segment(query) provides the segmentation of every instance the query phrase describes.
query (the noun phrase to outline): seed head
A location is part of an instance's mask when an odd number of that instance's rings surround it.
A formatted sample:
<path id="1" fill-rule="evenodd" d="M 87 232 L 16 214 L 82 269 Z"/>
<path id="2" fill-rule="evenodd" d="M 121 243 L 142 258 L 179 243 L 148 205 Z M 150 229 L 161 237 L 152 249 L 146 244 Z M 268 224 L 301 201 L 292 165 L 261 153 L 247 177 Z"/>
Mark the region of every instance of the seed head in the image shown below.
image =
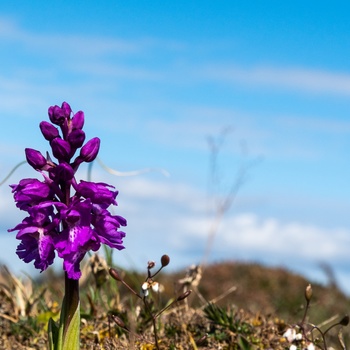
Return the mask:
<path id="1" fill-rule="evenodd" d="M 349 317 L 350 316 L 346 315 L 341 319 L 342 320 L 338 323 L 343 326 L 347 326 L 349 323 Z"/>
<path id="2" fill-rule="evenodd" d="M 165 256 L 164 254 L 161 258 L 161 263 L 162 267 L 163 267 L 167 266 L 170 262 L 170 258 L 169 256 L 165 254 Z"/>

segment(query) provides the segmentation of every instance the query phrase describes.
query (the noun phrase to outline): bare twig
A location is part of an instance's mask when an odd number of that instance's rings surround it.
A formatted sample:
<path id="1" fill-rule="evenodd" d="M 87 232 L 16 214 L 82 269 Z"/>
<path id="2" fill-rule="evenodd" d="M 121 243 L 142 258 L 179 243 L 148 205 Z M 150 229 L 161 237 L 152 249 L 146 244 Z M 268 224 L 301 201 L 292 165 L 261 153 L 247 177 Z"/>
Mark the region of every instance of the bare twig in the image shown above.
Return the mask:
<path id="1" fill-rule="evenodd" d="M 19 163 L 10 171 L 10 173 L 0 182 L 0 186 L 4 184 L 12 175 L 18 168 L 24 164 L 28 163 L 26 162 L 28 161 L 23 161 Z"/>
<path id="2" fill-rule="evenodd" d="M 107 172 L 115 176 L 122 177 L 128 177 L 140 175 L 145 173 L 154 172 L 159 172 L 166 177 L 170 177 L 170 173 L 164 169 L 158 168 L 146 168 L 138 170 L 132 171 L 128 171 L 124 172 L 111 168 L 106 165 L 102 161 L 98 156 L 96 160 L 103 169 Z M 92 166 L 94 162 L 90 163 L 89 162 L 88 171 L 88 176 L 87 176 L 90 181 L 91 177 Z"/>
<path id="3" fill-rule="evenodd" d="M 214 218 L 209 229 L 207 241 L 201 264 L 201 266 L 205 266 L 209 257 L 213 244 L 223 218 L 231 207 L 237 196 L 239 190 L 246 180 L 247 173 L 250 167 L 256 163 L 257 159 L 253 162 L 245 163 L 240 166 L 236 175 L 229 189 L 223 199 L 219 200 L 214 209 L 215 211 Z M 224 141 L 228 134 L 228 133 L 232 131 L 232 127 L 226 127 L 221 132 L 219 136 L 215 139 L 212 137 L 208 137 L 208 142 L 210 149 L 210 173 L 211 185 L 218 186 L 220 182 L 218 175 L 218 161 L 217 159 Z M 242 153 L 247 153 L 244 149 Z"/>

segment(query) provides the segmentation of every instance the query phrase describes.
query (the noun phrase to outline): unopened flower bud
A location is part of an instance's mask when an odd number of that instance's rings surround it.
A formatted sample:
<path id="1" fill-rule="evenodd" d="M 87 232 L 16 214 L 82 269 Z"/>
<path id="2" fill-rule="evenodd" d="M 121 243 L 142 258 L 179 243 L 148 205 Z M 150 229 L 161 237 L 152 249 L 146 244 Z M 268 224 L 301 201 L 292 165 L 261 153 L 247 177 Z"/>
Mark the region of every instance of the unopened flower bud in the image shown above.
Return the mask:
<path id="1" fill-rule="evenodd" d="M 68 141 L 73 149 L 75 149 L 80 148 L 83 144 L 85 140 L 85 133 L 83 130 L 79 129 L 75 130 L 73 130 L 68 136 Z"/>
<path id="2" fill-rule="evenodd" d="M 43 155 L 38 151 L 33 149 L 27 148 L 25 150 L 26 157 L 28 164 L 32 166 L 35 170 L 41 170 L 47 163 L 47 161 Z"/>
<path id="3" fill-rule="evenodd" d="M 80 152 L 80 156 L 79 156 L 83 161 L 88 162 L 92 162 L 96 157 L 99 151 L 100 143 L 100 139 L 96 137 L 87 142 L 81 149 Z"/>
<path id="4" fill-rule="evenodd" d="M 63 102 L 61 106 L 62 107 L 56 106 L 51 106 L 48 111 L 49 116 L 50 120 L 53 124 L 59 125 L 63 125 L 64 121 L 68 119 L 71 113 L 71 109 L 68 103 L 64 102 Z"/>
<path id="5" fill-rule="evenodd" d="M 71 166 L 67 163 L 65 162 L 61 162 L 60 164 L 50 170 L 50 174 L 53 176 L 56 181 L 63 180 L 63 181 L 67 181 L 71 180 L 74 176 L 74 171 Z"/>
<path id="6" fill-rule="evenodd" d="M 312 288 L 310 283 L 306 288 L 305 291 L 305 297 L 308 303 L 309 302 L 310 302 L 313 293 Z"/>
<path id="7" fill-rule="evenodd" d="M 116 269 L 112 268 L 109 269 L 109 275 L 110 273 L 111 277 L 118 281 L 123 281 L 119 273 Z"/>
<path id="8" fill-rule="evenodd" d="M 181 301 L 187 298 L 192 292 L 192 290 L 187 290 L 187 291 L 183 293 L 175 300 L 180 301 Z"/>
<path id="9" fill-rule="evenodd" d="M 72 130 L 81 129 L 83 128 L 84 122 L 84 112 L 80 111 L 78 111 L 73 117 L 71 122 L 72 128 Z"/>
<path id="10" fill-rule="evenodd" d="M 165 254 L 165 256 L 164 254 L 161 258 L 161 263 L 162 267 L 163 267 L 167 266 L 170 262 L 170 258 L 169 256 Z"/>
<path id="11" fill-rule="evenodd" d="M 197 340 L 196 343 L 197 346 L 200 346 L 204 345 L 206 340 L 207 340 L 208 336 L 208 334 L 206 334 L 204 335 Z"/>
<path id="12" fill-rule="evenodd" d="M 115 315 L 111 315 L 111 316 L 113 320 L 118 326 L 122 328 L 126 328 L 125 324 L 121 318 Z"/>
<path id="13" fill-rule="evenodd" d="M 41 122 L 40 125 L 39 124 L 41 131 L 45 139 L 49 141 L 52 141 L 54 138 L 59 137 L 59 132 L 57 128 L 50 123 L 49 123 L 45 121 Z"/>
<path id="14" fill-rule="evenodd" d="M 59 138 L 52 139 L 51 146 L 54 157 L 61 161 L 64 160 L 69 160 L 71 149 L 70 144 L 66 141 Z"/>
<path id="15" fill-rule="evenodd" d="M 64 112 L 67 117 L 69 117 L 72 111 L 70 106 L 67 102 L 63 102 L 61 106 L 61 108 Z"/>

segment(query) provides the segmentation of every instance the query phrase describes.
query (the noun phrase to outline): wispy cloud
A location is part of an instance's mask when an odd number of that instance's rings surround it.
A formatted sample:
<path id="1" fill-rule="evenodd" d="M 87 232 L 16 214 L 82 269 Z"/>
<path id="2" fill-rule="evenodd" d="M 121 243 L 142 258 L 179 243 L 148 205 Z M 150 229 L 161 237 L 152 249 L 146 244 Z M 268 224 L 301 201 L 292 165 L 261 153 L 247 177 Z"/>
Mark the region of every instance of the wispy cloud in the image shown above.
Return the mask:
<path id="1" fill-rule="evenodd" d="M 230 212 L 223 220 L 217 233 L 216 240 L 212 248 L 212 260 L 241 258 L 286 265 L 291 268 L 305 264 L 311 269 L 320 262 L 332 263 L 335 269 L 346 261 L 350 262 L 347 248 L 350 244 L 350 230 L 342 227 L 320 227 L 317 222 L 308 224 L 294 220 L 282 221 L 272 216 L 260 216 L 249 212 Z M 201 260 L 208 234 L 213 218 L 208 209 L 208 198 L 202 193 L 182 184 L 177 184 L 171 181 L 161 182 L 147 180 L 127 179 L 120 183 L 129 208 L 138 208 L 129 216 L 129 220 L 136 232 L 150 232 L 146 228 L 152 227 L 150 235 L 145 234 L 144 238 L 134 238 L 136 243 L 139 239 L 143 240 L 142 247 L 148 243 L 160 249 L 162 244 L 168 247 L 176 247 L 177 251 L 173 251 L 179 261 L 193 259 L 194 263 Z M 183 256 L 193 243 L 197 251 L 197 255 Z M 147 203 L 153 205 L 146 208 Z"/>
<path id="2" fill-rule="evenodd" d="M 264 66 L 257 64 L 248 68 L 234 64 L 228 65 L 209 65 L 197 68 L 196 74 L 201 78 L 223 83 L 229 83 L 258 86 L 265 86 L 277 88 L 293 89 L 305 93 L 319 93 L 335 95 L 342 95 L 346 96 L 350 95 L 350 76 L 349 72 L 336 72 L 325 70 L 318 70 L 308 67 L 274 67 L 266 65 Z"/>
<path id="3" fill-rule="evenodd" d="M 0 89 L 10 97 L 3 100 L 9 104 L 14 99 L 10 96 L 15 90 L 17 95 L 25 94 L 29 95 L 31 88 L 27 85 L 34 85 L 35 96 L 46 96 L 51 92 L 62 91 L 62 77 L 69 77 L 71 89 L 66 83 L 64 89 L 69 91 L 90 89 L 92 93 L 111 91 L 117 89 L 118 85 L 128 81 L 137 82 L 157 83 L 155 93 L 161 94 L 162 86 L 168 86 L 169 82 L 175 83 L 179 88 L 205 81 L 215 84 L 234 84 L 240 86 L 266 87 L 297 91 L 303 93 L 350 96 L 350 74 L 346 72 L 336 72 L 324 70 L 318 70 L 308 67 L 279 67 L 262 65 L 258 62 L 247 67 L 234 62 L 227 64 L 208 63 L 206 57 L 201 57 L 200 63 L 194 65 L 190 58 L 193 54 L 191 46 L 184 42 L 152 38 L 127 39 L 120 37 L 93 36 L 81 34 L 62 34 L 34 32 L 23 28 L 15 21 L 0 16 L 0 44 L 15 48 L 17 55 L 27 57 L 23 64 L 13 65 L 8 59 L 6 72 L 1 73 Z M 211 106 L 206 105 L 202 107 L 202 113 L 208 115 Z M 43 102 L 43 98 L 32 98 L 35 103 Z M 51 81 L 56 88 L 48 86 L 47 81 Z M 38 68 L 38 59 L 42 67 Z M 147 89 L 144 85 L 141 89 Z M 44 86 L 44 91 L 40 91 Z"/>
<path id="4" fill-rule="evenodd" d="M 132 53 L 139 52 L 141 48 L 148 44 L 146 40 L 132 41 L 121 39 L 95 36 L 91 36 L 68 34 L 67 35 L 50 33 L 38 33 L 23 29 L 16 21 L 2 17 L 0 20 L 0 37 L 3 42 L 8 42 L 15 43 L 33 51 L 40 50 L 41 54 L 45 51 L 47 55 L 71 56 L 72 54 L 89 55 L 103 55 L 113 53 Z"/>
<path id="5" fill-rule="evenodd" d="M 188 43 L 147 37 L 135 39 L 127 39 L 120 37 L 95 36 L 79 34 L 38 33 L 24 29 L 15 21 L 4 17 L 0 17 L 0 38 L 2 43 L 24 48 L 35 54 L 39 54 L 43 57 L 52 57 L 56 60 L 70 62 L 72 67 L 87 73 L 117 76 L 122 78 L 139 79 L 167 79 L 186 84 L 197 81 L 204 80 L 220 83 L 239 84 L 237 85 L 290 89 L 304 93 L 350 96 L 350 73 L 309 67 L 263 65 L 258 61 L 249 67 L 234 62 L 226 64 L 207 62 L 202 56 L 199 64 L 193 65 L 190 58 L 193 53 Z M 136 62 L 121 64 L 120 59 L 124 55 L 141 57 L 146 52 L 148 56 L 139 68 Z M 158 57 L 163 57 L 162 65 L 146 69 L 151 62 L 148 57 L 154 57 L 155 63 L 159 62 Z M 114 61 L 93 61 L 108 57 L 118 58 Z M 168 52 L 172 52 L 172 56 L 166 56 Z"/>
<path id="6" fill-rule="evenodd" d="M 167 78 L 162 72 L 151 69 L 150 68 L 132 67 L 130 65 L 118 63 L 116 62 L 113 64 L 110 63 L 102 64 L 98 62 L 88 62 L 81 64 L 77 62 L 70 62 L 69 68 L 76 73 L 83 73 L 89 76 L 94 76 L 100 79 L 106 77 L 114 79 L 119 78 L 131 80 L 146 81 L 163 81 Z"/>
<path id="7" fill-rule="evenodd" d="M 350 232 L 348 228 L 331 226 L 323 227 L 314 222 L 305 223 L 294 220 L 283 221 L 273 216 L 264 216 L 247 211 L 243 212 L 229 212 L 221 223 L 213 244 L 210 260 L 214 261 L 228 259 L 235 260 L 239 259 L 283 266 L 319 279 L 319 262 L 331 264 L 336 274 L 346 263 L 350 263 L 348 248 L 350 244 Z M 204 251 L 213 217 L 208 208 L 208 198 L 202 193 L 182 184 L 177 184 L 171 181 L 163 182 L 135 179 L 125 179 L 120 184 L 123 189 L 124 204 L 133 209 L 128 216 L 130 224 L 129 241 L 131 251 L 136 250 L 136 255 L 150 258 L 154 255 L 168 252 L 172 256 L 175 266 L 182 266 L 186 263 L 197 263 L 202 261 Z M 350 285 L 345 281 L 341 281 L 342 285 L 350 291 Z"/>
<path id="8" fill-rule="evenodd" d="M 294 116 L 284 116 L 279 119 L 279 124 L 287 128 L 294 130 L 301 130 L 304 132 L 316 132 L 318 133 L 339 135 L 344 134 L 350 134 L 350 120 L 328 119 L 323 119 L 315 117 L 314 118 L 308 117 L 303 118 Z"/>
<path id="9" fill-rule="evenodd" d="M 39 52 L 51 56 L 65 57 L 67 58 L 73 56 L 81 57 L 92 56 L 99 57 L 107 55 L 135 55 L 156 48 L 168 51 L 181 51 L 186 48 L 186 44 L 173 40 L 164 40 L 156 38 L 144 37 L 136 39 L 126 39 L 122 37 L 112 37 L 95 35 L 73 34 L 55 34 L 55 31 L 48 33 L 37 32 L 28 30 L 21 27 L 18 22 L 10 18 L 4 17 L 0 17 L 0 38 L 2 42 L 20 45 L 33 52 Z"/>
<path id="10" fill-rule="evenodd" d="M 172 258 L 172 268 L 181 267 L 187 264 L 201 262 L 202 260 L 210 226 L 212 222 L 212 216 L 208 210 L 207 196 L 187 185 L 180 183 L 174 183 L 170 178 L 166 181 L 151 180 L 146 177 L 112 179 L 108 176 L 102 180 L 110 183 L 117 182 L 120 193 L 118 200 L 120 205 L 115 212 L 128 218 L 127 237 L 125 241 L 127 249 L 121 256 L 128 261 L 132 257 L 137 266 L 142 266 L 150 259 L 156 259 L 167 252 Z M 336 272 L 346 262 L 350 263 L 347 247 L 350 245 L 350 230 L 339 227 L 323 228 L 315 224 L 304 224 L 297 221 L 283 222 L 273 217 L 265 217 L 247 212 L 228 213 L 222 221 L 214 241 L 210 258 L 213 261 L 228 259 L 234 260 L 241 259 L 285 266 L 293 270 L 303 267 L 305 273 L 314 271 L 319 262 L 331 263 Z M 0 206 L 2 229 L 15 226 L 20 219 L 20 214 L 13 204 L 10 192 L 7 187 L 0 188 L 3 200 Z M 8 235 L 0 239 L 9 239 Z M 13 253 L 13 261 L 17 257 Z M 350 285 L 344 286 L 350 290 Z"/>
<path id="11" fill-rule="evenodd" d="M 222 237 L 226 245 L 233 247 L 238 250 L 252 251 L 259 255 L 275 254 L 276 258 L 281 261 L 288 259 L 291 264 L 295 256 L 309 262 L 322 260 L 329 261 L 344 261 L 347 257 L 348 253 L 346 248 L 350 243 L 350 233 L 348 229 L 338 228 L 325 229 L 317 226 L 317 224 L 311 224 L 307 225 L 296 222 L 288 222 L 284 223 L 275 218 L 260 218 L 255 214 L 246 213 L 231 217 L 226 219 L 223 224 Z M 317 243 L 317 249 L 313 248 Z"/>

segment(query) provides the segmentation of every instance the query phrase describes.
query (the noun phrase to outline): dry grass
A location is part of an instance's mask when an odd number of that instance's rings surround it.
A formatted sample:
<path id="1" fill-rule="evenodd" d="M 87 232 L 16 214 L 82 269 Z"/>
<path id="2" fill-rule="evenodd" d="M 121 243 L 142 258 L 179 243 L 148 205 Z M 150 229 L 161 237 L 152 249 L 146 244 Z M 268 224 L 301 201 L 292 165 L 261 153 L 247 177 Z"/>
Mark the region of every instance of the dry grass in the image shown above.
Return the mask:
<path id="1" fill-rule="evenodd" d="M 141 301 L 119 282 L 109 277 L 104 264 L 94 264 L 94 273 L 86 274 L 81 287 L 82 314 L 81 333 L 81 349 L 156 349 L 151 314 L 155 314 L 182 293 L 187 288 L 194 290 L 187 299 L 176 303 L 156 318 L 160 349 L 289 349 L 290 345 L 282 335 L 289 326 L 300 323 L 303 318 L 306 303 L 304 293 L 306 287 L 310 281 L 281 269 L 273 269 L 254 264 L 246 264 L 228 262 L 207 266 L 202 274 L 195 275 L 194 271 L 186 277 L 184 271 L 170 275 L 162 271 L 156 278 L 164 287 L 164 292 L 154 293 L 148 297 L 150 310 L 145 310 Z M 2 268 L 0 291 L 0 349 L 47 349 L 46 325 L 49 317 L 57 318 L 63 291 L 63 280 L 49 272 L 45 273 L 45 281 L 21 281 Z M 310 322 L 324 329 L 337 322 L 349 311 L 350 300 L 333 285 L 325 287 L 313 283 L 313 295 L 304 326 Z M 120 272 L 125 282 L 138 292 L 145 279 L 145 275 L 133 272 Z M 342 349 L 338 339 L 339 325 L 326 334 L 328 348 Z M 319 339 L 314 342 L 324 349 L 321 335 L 314 331 L 313 335 Z M 344 343 L 349 344 L 348 329 L 344 328 Z M 298 345 L 300 349 L 304 346 L 301 341 Z"/>

